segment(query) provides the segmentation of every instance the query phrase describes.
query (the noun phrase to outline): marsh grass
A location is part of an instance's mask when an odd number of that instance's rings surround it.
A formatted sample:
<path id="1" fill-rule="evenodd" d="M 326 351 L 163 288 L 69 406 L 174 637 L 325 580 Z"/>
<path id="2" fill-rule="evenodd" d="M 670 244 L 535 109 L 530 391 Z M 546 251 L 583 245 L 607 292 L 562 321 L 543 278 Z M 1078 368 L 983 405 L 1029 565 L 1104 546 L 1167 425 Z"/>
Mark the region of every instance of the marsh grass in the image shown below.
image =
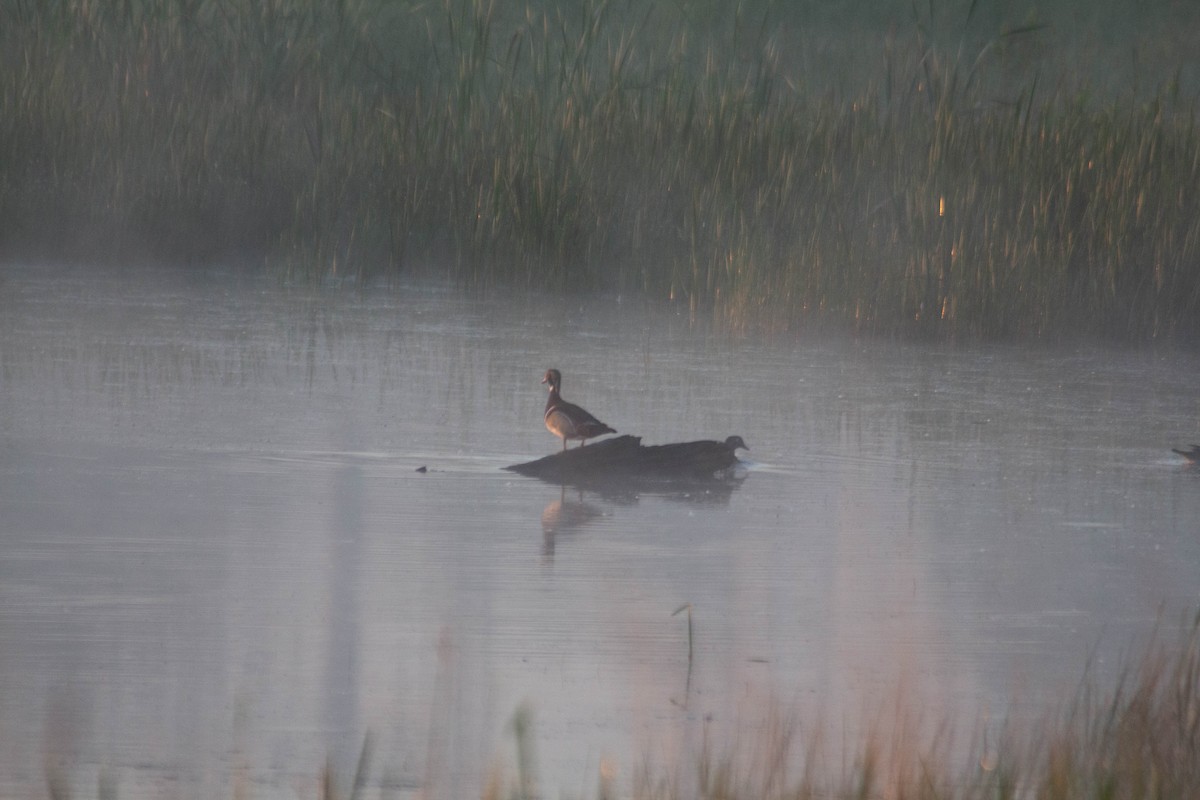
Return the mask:
<path id="1" fill-rule="evenodd" d="M 866 800 L 883 797 L 912 800 L 1142 800 L 1193 800 L 1200 785 L 1200 614 L 1177 644 L 1150 644 L 1138 661 L 1130 662 L 1112 686 L 1088 669 L 1075 696 L 1060 708 L 1049 708 L 1040 722 L 1007 726 L 989 740 L 986 731 L 963 749 L 947 723 L 922 718 L 919 706 L 899 696 L 892 709 L 868 725 L 860 740 L 847 742 L 826 726 L 779 708 L 769 711 L 763 724 L 723 745 L 706 732 L 699 753 L 689 763 L 620 765 L 601 758 L 595 785 L 596 798 L 743 800 Z M 486 800 L 520 800 L 553 795 L 541 793 L 533 750 L 536 722 L 532 705 L 518 708 L 509 727 L 515 769 L 499 766 L 487 773 L 482 796 Z M 311 780 L 311 796 L 330 799 L 409 795 L 379 776 L 373 764 L 382 760 L 370 735 L 365 738 L 353 775 L 338 776 L 328 764 Z M 56 800 L 80 796 L 121 797 L 118 773 L 101 769 L 95 791 L 74 792 L 68 766 L 49 758 L 45 774 L 47 793 Z M 234 797 L 253 797 L 256 790 L 239 765 L 231 785 Z M 442 797 L 445 791 L 435 781 L 420 788 L 421 797 Z M 628 779 L 621 778 L 621 767 L 631 768 Z"/>
<path id="2" fill-rule="evenodd" d="M 291 278 L 437 272 L 478 288 L 498 284 L 645 292 L 741 327 L 787 328 L 818 320 L 874 332 L 945 336 L 1033 336 L 1079 330 L 1135 340 L 1193 333 L 1200 308 L 1200 150 L 1195 91 L 1179 68 L 1126 93 L 1093 91 L 1087 73 L 1049 75 L 1019 67 L 1048 35 L 1048 24 L 981 19 L 977 5 L 914 4 L 874 45 L 861 77 L 838 88 L 814 78 L 803 13 L 772 2 L 679 5 L 600 0 L 510 6 L 486 0 L 388 4 L 376 0 L 33 2 L 0 1 L 0 246 L 6 256 L 269 262 Z M 1200 18 L 1166 21 L 1200 32 Z"/>
<path id="3" fill-rule="evenodd" d="M 1006 727 L 993 742 L 983 735 L 965 751 L 957 745 L 948 724 L 921 719 L 919 709 L 900 701 L 890 719 L 884 714 L 850 750 L 834 756 L 828 746 L 838 738 L 821 725 L 806 726 L 785 712 L 775 713 L 743 745 L 724 749 L 706 740 L 696 763 L 657 770 L 649 765 L 635 773 L 628 796 L 648 800 L 700 797 L 712 800 L 791 800 L 893 798 L 916 800 L 1004 800 L 1035 797 L 1039 800 L 1134 799 L 1182 800 L 1195 797 L 1200 783 L 1200 620 L 1198 616 L 1178 646 L 1151 645 L 1138 663 L 1130 663 L 1113 688 L 1105 688 L 1091 671 L 1081 681 L 1077 695 L 1063 708 L 1048 710 L 1041 723 L 1029 728 Z M 516 784 L 493 779 L 486 797 L 492 800 L 529 796 Z M 612 764 L 601 764 L 597 797 L 613 797 Z"/>

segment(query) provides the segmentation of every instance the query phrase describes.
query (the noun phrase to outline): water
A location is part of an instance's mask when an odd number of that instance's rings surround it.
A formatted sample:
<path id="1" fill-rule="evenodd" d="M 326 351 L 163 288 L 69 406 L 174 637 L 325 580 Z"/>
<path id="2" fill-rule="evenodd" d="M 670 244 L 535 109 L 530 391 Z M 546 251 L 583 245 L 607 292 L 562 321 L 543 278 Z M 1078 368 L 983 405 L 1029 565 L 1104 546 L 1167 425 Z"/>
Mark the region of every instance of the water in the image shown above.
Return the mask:
<path id="1" fill-rule="evenodd" d="M 0 277 L 0 707 L 0 794 L 43 797 L 48 779 L 87 796 L 105 781 L 122 797 L 313 796 L 325 763 L 346 788 L 369 733 L 372 783 L 388 796 L 475 797 L 492 770 L 516 771 L 515 714 L 527 710 L 539 785 L 549 795 L 591 796 L 602 764 L 625 786 L 642 765 L 690 765 L 707 735 L 719 743 L 765 730 L 775 710 L 855 736 L 862 720 L 898 699 L 925 718 L 949 720 L 967 734 L 1006 716 L 1024 720 L 1070 698 L 1089 660 L 1100 676 L 1200 604 L 1200 470 L 1187 470 L 1168 448 L 1200 440 L 1200 363 L 1193 353 L 1089 347 L 920 345 L 805 336 L 731 337 L 674 309 L 617 297 L 499 296 L 476 300 L 436 286 L 291 288 L 231 273 L 5 267 Z M 564 370 L 564 396 L 650 444 L 741 434 L 752 448 L 747 468 L 726 483 L 577 491 L 501 470 L 559 449 L 541 422 L 546 367 Z"/>

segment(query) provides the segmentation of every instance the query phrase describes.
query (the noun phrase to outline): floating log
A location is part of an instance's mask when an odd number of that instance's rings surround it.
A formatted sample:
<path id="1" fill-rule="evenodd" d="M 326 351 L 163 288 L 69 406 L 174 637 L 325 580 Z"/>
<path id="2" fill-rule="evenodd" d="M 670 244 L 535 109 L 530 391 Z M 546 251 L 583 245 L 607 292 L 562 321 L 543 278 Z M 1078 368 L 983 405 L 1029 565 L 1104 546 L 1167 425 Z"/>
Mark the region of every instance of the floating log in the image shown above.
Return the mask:
<path id="1" fill-rule="evenodd" d="M 745 446 L 740 437 L 731 437 L 723 442 L 707 440 L 648 446 L 641 444 L 641 436 L 623 435 L 618 437 L 560 452 L 529 462 L 509 466 L 504 468 L 521 474 L 559 482 L 568 482 L 601 478 L 649 477 L 670 479 L 679 478 L 709 478 L 740 463 L 734 450 Z"/>

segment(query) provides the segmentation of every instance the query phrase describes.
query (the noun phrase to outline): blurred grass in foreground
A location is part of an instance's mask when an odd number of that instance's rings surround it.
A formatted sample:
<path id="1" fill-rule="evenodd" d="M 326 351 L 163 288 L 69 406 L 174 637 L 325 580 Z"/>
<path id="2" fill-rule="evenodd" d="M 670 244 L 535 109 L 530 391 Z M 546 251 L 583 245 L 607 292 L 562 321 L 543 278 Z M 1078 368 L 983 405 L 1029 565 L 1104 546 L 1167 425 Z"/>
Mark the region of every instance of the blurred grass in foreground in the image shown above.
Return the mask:
<path id="1" fill-rule="evenodd" d="M 1084 332 L 1137 340 L 1194 334 L 1200 314 L 1200 141 L 1194 61 L 1171 64 L 1200 33 L 1200 9 L 1158 8 L 1158 40 L 1128 42 L 1143 73 L 1127 91 L 1092 82 L 1092 69 L 1046 47 L 1072 18 L 1009 20 L 974 3 L 901 5 L 879 0 L 843 36 L 848 54 L 827 43 L 840 22 L 814 3 L 645 4 L 622 0 L 504 5 L 485 0 L 386 3 L 379 0 L 179 0 L 115 2 L 0 0 L 0 257 L 269 262 L 290 278 L 438 273 L 475 287 L 507 285 L 645 292 L 741 327 L 783 329 L 816 322 L 887 334 L 998 337 Z"/>
<path id="2" fill-rule="evenodd" d="M 978 737 L 965 752 L 946 725 L 930 729 L 919 709 L 896 703 L 895 720 L 869 726 L 874 732 L 859 742 L 840 740 L 837 733 L 808 720 L 789 719 L 787 710 L 773 715 L 757 729 L 735 732 L 736 747 L 724 750 L 707 739 L 695 763 L 621 765 L 602 757 L 595 779 L 595 798 L 746 800 L 790 800 L 896 798 L 919 800 L 1004 800 L 1022 798 L 1045 800 L 1194 800 L 1200 781 L 1200 614 L 1176 645 L 1151 644 L 1138 663 L 1128 664 L 1114 688 L 1102 689 L 1093 675 L 1086 674 L 1074 699 L 1062 708 L 1048 709 L 1042 722 L 1024 730 L 1008 725 L 997 738 Z M 418 785 L 401 787 L 388 778 L 389 767 L 368 735 L 351 774 L 339 775 L 328 765 L 294 788 L 297 797 L 343 798 L 416 796 L 440 799 L 450 791 L 430 774 Z M 478 766 L 485 800 L 502 800 L 560 796 L 557 787 L 539 787 L 534 750 L 534 718 L 529 707 L 518 708 L 510 728 L 515 744 L 515 768 Z M 60 763 L 47 769 L 47 791 L 54 800 L 76 797 L 67 764 Z M 251 798 L 270 787 L 250 781 L 247 766 L 239 765 L 230 784 L 234 798 Z M 97 796 L 116 799 L 123 796 L 118 773 L 101 770 Z M 447 755 L 434 754 L 428 763 L 441 765 Z M 90 786 L 77 796 L 94 796 Z"/>

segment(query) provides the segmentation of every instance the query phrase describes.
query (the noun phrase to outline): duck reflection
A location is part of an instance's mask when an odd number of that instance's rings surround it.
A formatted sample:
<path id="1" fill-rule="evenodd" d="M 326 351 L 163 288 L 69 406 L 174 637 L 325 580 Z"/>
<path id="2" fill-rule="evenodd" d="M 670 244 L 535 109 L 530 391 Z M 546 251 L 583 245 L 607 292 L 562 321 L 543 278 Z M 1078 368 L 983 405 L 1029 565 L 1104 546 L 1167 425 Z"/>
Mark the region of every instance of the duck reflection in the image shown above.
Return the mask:
<path id="1" fill-rule="evenodd" d="M 543 546 L 543 557 L 552 558 L 554 554 L 556 538 L 559 534 L 569 533 L 582 527 L 595 518 L 603 516 L 603 511 L 598 507 L 583 500 L 582 491 L 579 491 L 579 500 L 569 500 L 567 494 L 567 487 L 563 485 L 559 498 L 547 505 L 542 514 Z"/>
<path id="2" fill-rule="evenodd" d="M 1173 452 L 1183 457 L 1190 466 L 1200 465 L 1200 445 L 1192 444 L 1189 450 L 1176 448 L 1172 448 Z"/>
<path id="3" fill-rule="evenodd" d="M 547 505 L 542 514 L 542 527 L 544 533 L 551 534 L 570 531 L 581 527 L 594 518 L 603 516 L 603 512 L 597 507 L 581 500 L 575 501 L 567 499 L 564 486 L 563 496 Z"/>

